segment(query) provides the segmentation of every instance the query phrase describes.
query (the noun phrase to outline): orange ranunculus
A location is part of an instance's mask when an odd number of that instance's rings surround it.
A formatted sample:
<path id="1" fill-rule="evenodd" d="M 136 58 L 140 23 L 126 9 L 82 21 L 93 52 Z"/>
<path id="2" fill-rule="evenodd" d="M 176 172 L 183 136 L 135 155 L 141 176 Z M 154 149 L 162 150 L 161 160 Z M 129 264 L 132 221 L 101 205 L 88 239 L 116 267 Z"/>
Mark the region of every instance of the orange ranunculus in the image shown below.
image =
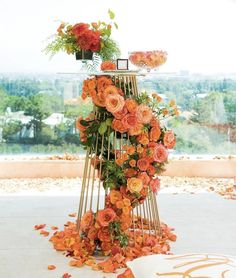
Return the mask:
<path id="1" fill-rule="evenodd" d="M 87 236 L 90 240 L 93 240 L 97 237 L 98 231 L 93 225 L 89 230 Z"/>
<path id="2" fill-rule="evenodd" d="M 147 132 L 145 132 L 141 133 L 137 138 L 137 141 L 143 145 L 147 145 L 149 142 L 149 137 Z"/>
<path id="3" fill-rule="evenodd" d="M 172 149 L 175 146 L 176 142 L 175 136 L 173 131 L 167 131 L 164 136 L 164 144 L 168 149 Z"/>
<path id="4" fill-rule="evenodd" d="M 131 167 L 135 167 L 136 165 L 136 160 L 133 159 L 129 161 L 129 164 Z"/>
<path id="5" fill-rule="evenodd" d="M 127 114 L 123 117 L 121 121 L 124 126 L 124 128 L 129 129 L 134 127 L 137 123 L 137 119 L 135 115 L 133 114 L 127 113 L 129 114 Z"/>
<path id="6" fill-rule="evenodd" d="M 165 116 L 167 116 L 169 113 L 168 109 L 164 108 L 162 111 L 162 114 Z"/>
<path id="7" fill-rule="evenodd" d="M 143 184 L 144 185 L 148 185 L 149 181 L 150 183 L 150 178 L 146 172 L 142 172 L 140 173 L 139 173 L 137 177 L 142 180 Z"/>
<path id="8" fill-rule="evenodd" d="M 157 144 L 154 148 L 153 157 L 154 161 L 161 163 L 166 162 L 168 157 L 168 153 L 165 147 L 161 144 Z"/>
<path id="9" fill-rule="evenodd" d="M 128 155 L 133 155 L 135 152 L 135 147 L 131 145 L 126 147 L 128 148 L 126 150 Z"/>
<path id="10" fill-rule="evenodd" d="M 121 159 L 125 161 L 129 159 L 129 157 L 127 153 L 123 153 L 121 156 Z"/>
<path id="11" fill-rule="evenodd" d="M 81 120 L 83 120 L 83 118 L 81 117 L 77 119 L 76 120 L 76 128 L 80 130 L 81 131 L 85 131 L 86 129 L 86 127 L 81 124 Z"/>
<path id="12" fill-rule="evenodd" d="M 111 204 L 116 204 L 116 202 L 122 200 L 122 196 L 121 193 L 117 190 L 111 190 L 110 195 L 110 200 Z"/>
<path id="13" fill-rule="evenodd" d="M 97 222 L 103 227 L 104 227 L 108 226 L 110 222 L 111 222 L 116 218 L 116 214 L 113 209 L 109 208 L 106 208 L 106 209 L 98 211 L 97 216 Z"/>
<path id="14" fill-rule="evenodd" d="M 152 111 L 147 105 L 143 104 L 142 104 L 137 107 L 136 112 L 137 120 L 141 123 L 146 124 L 150 123 L 150 122 L 152 118 Z"/>
<path id="15" fill-rule="evenodd" d="M 122 166 L 124 162 L 125 161 L 121 158 L 117 158 L 115 161 L 118 166 Z"/>
<path id="16" fill-rule="evenodd" d="M 150 165 L 149 160 L 148 158 L 142 158 L 138 160 L 137 163 L 137 167 L 142 171 L 146 171 L 148 169 L 149 165 Z"/>
<path id="17" fill-rule="evenodd" d="M 136 175 L 137 173 L 137 171 L 132 168 L 126 168 L 124 171 L 125 176 L 128 177 L 132 177 Z"/>
<path id="18" fill-rule="evenodd" d="M 93 224 L 94 216 L 92 211 L 88 211 L 82 216 L 81 220 L 80 225 L 81 230 L 84 231 L 86 230 Z"/>
<path id="19" fill-rule="evenodd" d="M 161 133 L 161 129 L 158 127 L 152 127 L 149 134 L 150 141 L 158 142 L 157 141 L 159 140 Z"/>
<path id="20" fill-rule="evenodd" d="M 138 135 L 142 133 L 143 125 L 139 123 L 138 122 L 135 126 L 129 129 L 129 135 L 132 136 Z"/>
<path id="21" fill-rule="evenodd" d="M 124 127 L 121 121 L 122 120 L 114 119 L 113 118 L 112 125 L 112 129 L 121 133 L 123 133 L 127 131 Z"/>
<path id="22" fill-rule="evenodd" d="M 122 200 L 120 200 L 116 202 L 116 206 L 118 209 L 122 209 L 124 206 L 124 204 Z"/>
<path id="23" fill-rule="evenodd" d="M 116 64 L 111 61 L 106 61 L 102 62 L 102 63 L 100 67 L 102 71 L 107 70 L 116 70 Z"/>
<path id="24" fill-rule="evenodd" d="M 123 200 L 123 204 L 126 206 L 131 206 L 131 203 L 129 199 L 128 198 L 124 198 Z"/>
<path id="25" fill-rule="evenodd" d="M 129 178 L 127 181 L 127 189 L 132 193 L 138 193 L 142 190 L 143 186 L 142 180 L 138 178 L 132 177 L 134 178 Z"/>
<path id="26" fill-rule="evenodd" d="M 126 206 L 125 205 L 122 209 L 123 214 L 128 215 L 130 214 L 131 208 Z"/>
<path id="27" fill-rule="evenodd" d="M 123 108 L 123 109 L 118 112 L 114 113 L 113 112 L 113 116 L 117 119 L 121 120 L 128 112 L 127 108 L 126 107 L 125 105 Z"/>
<path id="28" fill-rule="evenodd" d="M 140 155 L 144 150 L 144 148 L 139 144 L 137 147 L 137 151 Z"/>
<path id="29" fill-rule="evenodd" d="M 129 112 L 129 113 L 134 114 L 136 111 L 136 109 L 138 106 L 137 102 L 133 99 L 126 99 L 125 104 L 126 102 L 126 106 Z"/>
<path id="30" fill-rule="evenodd" d="M 108 94 L 105 101 L 106 108 L 109 112 L 114 113 L 118 112 L 123 109 L 125 103 L 124 98 L 117 93 L 113 93 L 115 94 Z"/>
<path id="31" fill-rule="evenodd" d="M 109 229 L 107 228 L 103 228 L 99 230 L 98 233 L 98 239 L 105 242 L 109 242 L 111 241 Z"/>

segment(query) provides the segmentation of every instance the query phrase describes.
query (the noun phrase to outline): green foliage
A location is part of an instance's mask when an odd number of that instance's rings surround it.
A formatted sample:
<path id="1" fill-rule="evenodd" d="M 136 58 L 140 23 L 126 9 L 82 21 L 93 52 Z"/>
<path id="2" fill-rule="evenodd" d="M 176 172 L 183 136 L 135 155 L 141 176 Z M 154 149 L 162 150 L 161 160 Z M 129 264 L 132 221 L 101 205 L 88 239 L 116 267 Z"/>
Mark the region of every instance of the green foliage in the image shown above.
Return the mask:
<path id="1" fill-rule="evenodd" d="M 109 229 L 110 233 L 113 238 L 113 240 L 119 240 L 121 247 L 125 247 L 128 246 L 128 236 L 124 233 L 121 231 L 120 224 L 120 222 L 116 221 L 114 221 L 109 223 Z"/>
<path id="2" fill-rule="evenodd" d="M 2 136 L 4 140 L 12 142 L 13 141 L 17 141 L 16 134 L 20 132 L 22 127 L 21 122 L 19 121 L 10 121 L 5 125 L 3 126 L 2 135 Z"/>

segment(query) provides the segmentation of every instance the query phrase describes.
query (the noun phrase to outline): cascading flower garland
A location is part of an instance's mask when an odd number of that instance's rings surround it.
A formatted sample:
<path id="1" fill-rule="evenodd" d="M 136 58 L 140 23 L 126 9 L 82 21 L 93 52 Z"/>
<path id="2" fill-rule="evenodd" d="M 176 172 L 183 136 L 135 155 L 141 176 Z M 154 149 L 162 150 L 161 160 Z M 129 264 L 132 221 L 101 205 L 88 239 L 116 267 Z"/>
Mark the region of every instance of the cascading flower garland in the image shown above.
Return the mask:
<path id="1" fill-rule="evenodd" d="M 132 95 L 131 89 L 127 93 L 128 88 L 122 88 L 113 77 L 105 76 L 95 76 L 84 81 L 82 93 L 82 99 L 90 96 L 97 110 L 88 116 L 90 117 L 77 119 L 77 127 L 80 131 L 81 142 L 84 146 L 92 149 L 96 154 L 93 158 L 93 166 L 98 169 L 98 176 L 103 182 L 104 189 L 109 189 L 105 201 L 105 208 L 95 213 L 89 210 L 82 216 L 79 234 L 74 223 L 68 222 L 65 226 L 65 231 L 55 232 L 51 240 L 56 250 L 66 251 L 74 258 L 69 265 L 79 267 L 85 264 L 92 266 L 92 268 L 106 272 L 114 272 L 117 268 L 124 267 L 127 261 L 143 255 L 158 253 L 167 254 L 170 249 L 168 241 L 175 241 L 176 237 L 166 224 L 161 224 L 162 233 L 158 236 L 153 234 L 135 231 L 131 229 L 132 223 L 131 211 L 138 205 L 143 203 L 149 194 L 155 194 L 159 191 L 160 181 L 157 175 L 164 171 L 164 166 L 168 158 L 168 149 L 172 149 L 176 142 L 174 133 L 161 124 L 161 119 L 178 114 L 178 110 L 173 101 L 163 105 L 160 97 L 154 93 L 151 98 L 145 93 L 138 95 Z M 118 150 L 113 146 L 109 147 L 110 142 L 109 137 L 121 138 L 125 143 L 122 148 Z M 99 250 L 104 255 L 111 255 L 106 261 L 98 263 L 92 255 Z M 103 136 L 103 144 L 99 139 L 96 152 L 94 148 L 97 138 L 93 135 L 97 133 Z M 136 227 L 140 228 L 141 219 L 136 216 L 135 223 Z M 142 219 L 142 228 L 148 230 L 148 222 Z M 122 277 L 132 277 L 126 272 Z M 100 161 L 103 167 L 98 167 Z M 99 113 L 104 116 L 99 117 Z"/>

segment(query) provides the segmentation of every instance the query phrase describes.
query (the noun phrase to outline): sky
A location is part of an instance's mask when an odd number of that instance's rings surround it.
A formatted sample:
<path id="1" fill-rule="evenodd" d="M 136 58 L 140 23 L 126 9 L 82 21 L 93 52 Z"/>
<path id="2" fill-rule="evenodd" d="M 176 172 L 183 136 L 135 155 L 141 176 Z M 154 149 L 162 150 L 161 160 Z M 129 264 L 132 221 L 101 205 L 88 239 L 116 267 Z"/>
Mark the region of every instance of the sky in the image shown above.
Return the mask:
<path id="1" fill-rule="evenodd" d="M 143 1 L 135 0 L 88 0 L 84 1 L 78 0 L 0 0 L 0 73 L 19 72 L 39 72 L 43 73 L 70 72 L 76 71 L 79 67 L 78 63 L 73 56 L 62 53 L 55 56 L 51 60 L 42 51 L 47 42 L 47 38 L 55 33 L 60 21 L 64 21 L 72 23 L 97 21 L 98 20 L 109 21 L 107 12 L 110 7 L 115 13 L 119 29 L 114 31 L 112 37 L 117 40 L 122 51 L 122 58 L 128 58 L 128 51 L 141 50 L 164 50 L 168 52 L 168 58 L 166 64 L 160 67 L 160 72 L 174 72 L 187 69 L 191 72 L 208 73 L 236 73 L 236 38 L 235 34 L 236 24 L 236 0 L 147 0 Z"/>

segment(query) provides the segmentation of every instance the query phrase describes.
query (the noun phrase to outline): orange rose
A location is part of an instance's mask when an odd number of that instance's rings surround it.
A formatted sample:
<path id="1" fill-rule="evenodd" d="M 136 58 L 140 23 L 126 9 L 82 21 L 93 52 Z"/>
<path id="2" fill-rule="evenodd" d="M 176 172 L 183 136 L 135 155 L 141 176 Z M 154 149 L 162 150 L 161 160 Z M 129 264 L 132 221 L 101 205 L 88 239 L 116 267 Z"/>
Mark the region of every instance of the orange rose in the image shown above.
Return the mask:
<path id="1" fill-rule="evenodd" d="M 139 172 L 138 178 L 141 179 L 144 185 L 148 185 L 149 181 L 150 183 L 150 178 L 147 174 L 146 172 L 141 172 L 140 174 Z"/>
<path id="2" fill-rule="evenodd" d="M 116 64 L 111 61 L 106 61 L 102 62 L 102 63 L 100 67 L 102 71 L 107 70 L 116 70 Z"/>
<path id="3" fill-rule="evenodd" d="M 121 121 L 125 129 L 129 129 L 134 127 L 137 123 L 137 119 L 135 115 L 129 113 L 123 117 Z"/>
<path id="4" fill-rule="evenodd" d="M 129 178 L 127 181 L 127 189 L 132 193 L 138 193 L 142 190 L 143 186 L 142 180 L 138 178 L 136 178 L 132 177 L 134 178 Z"/>
<path id="5" fill-rule="evenodd" d="M 128 155 L 133 155 L 135 152 L 135 147 L 131 145 L 126 147 L 128 148 L 126 150 Z"/>
<path id="6" fill-rule="evenodd" d="M 83 215 L 81 219 L 80 226 L 81 230 L 84 231 L 88 229 L 93 223 L 94 218 L 93 213 L 92 211 L 89 211 L 87 212 Z"/>
<path id="7" fill-rule="evenodd" d="M 90 79 L 89 78 L 87 85 L 88 89 L 91 90 L 96 88 L 96 79 L 94 78 Z"/>
<path id="8" fill-rule="evenodd" d="M 122 196 L 121 193 L 117 190 L 111 190 L 110 195 L 110 200 L 111 204 L 116 204 L 116 202 L 122 200 Z"/>
<path id="9" fill-rule="evenodd" d="M 173 131 L 167 131 L 164 136 L 164 144 L 168 149 L 172 149 L 175 146 L 176 142 L 175 136 Z"/>
<path id="10" fill-rule="evenodd" d="M 133 136 L 138 135 L 142 133 L 143 125 L 139 123 L 137 123 L 134 127 L 130 128 L 129 131 L 128 130 L 130 136 Z"/>
<path id="11" fill-rule="evenodd" d="M 156 193 L 157 193 L 158 189 L 159 191 L 160 186 L 160 182 L 159 178 L 157 178 L 150 181 L 150 186 L 153 192 Z"/>
<path id="12" fill-rule="evenodd" d="M 114 113 L 118 112 L 123 109 L 125 102 L 123 97 L 118 94 L 110 94 L 106 97 L 105 106 L 106 104 L 106 108 L 109 112 Z"/>
<path id="13" fill-rule="evenodd" d="M 125 105 L 123 108 L 123 109 L 115 113 L 113 113 L 113 115 L 116 119 L 120 119 L 121 120 L 128 112 L 127 108 L 126 107 Z"/>
<path id="14" fill-rule="evenodd" d="M 161 131 L 159 127 L 152 127 L 149 134 L 150 138 L 150 142 L 151 141 L 157 142 L 160 137 L 161 133 Z"/>
<path id="15" fill-rule="evenodd" d="M 112 129 L 121 133 L 123 133 L 127 131 L 127 129 L 125 129 L 121 121 L 117 119 L 113 119 L 112 124 Z"/>
<path id="16" fill-rule="evenodd" d="M 153 127 L 160 127 L 160 123 L 158 119 L 154 116 L 153 116 L 150 122 L 150 125 Z"/>
<path id="17" fill-rule="evenodd" d="M 137 119 L 140 123 L 147 124 L 151 121 L 152 117 L 152 111 L 147 105 L 143 104 L 142 104 L 137 107 L 136 112 Z"/>
<path id="18" fill-rule="evenodd" d="M 129 113 L 134 114 L 136 111 L 136 109 L 138 106 L 137 102 L 133 99 L 126 99 L 125 104 L 126 102 L 126 106 L 129 112 Z"/>
<path id="19" fill-rule="evenodd" d="M 147 170 L 147 171 L 149 175 L 150 176 L 154 176 L 156 171 L 154 166 L 153 165 L 149 165 L 148 169 Z"/>
<path id="20" fill-rule="evenodd" d="M 97 222 L 103 227 L 104 227 L 108 226 L 110 222 L 111 222 L 115 219 L 116 215 L 116 214 L 113 209 L 109 208 L 106 208 L 106 209 L 98 211 L 97 216 Z"/>
<path id="21" fill-rule="evenodd" d="M 150 165 L 149 160 L 148 158 L 142 158 L 138 160 L 137 163 L 137 167 L 142 171 L 146 171 L 148 169 L 149 165 Z"/>
<path id="22" fill-rule="evenodd" d="M 111 241 L 109 229 L 107 228 L 103 228 L 99 230 L 98 233 L 98 237 L 101 241 L 105 242 L 109 242 Z"/>
<path id="23" fill-rule="evenodd" d="M 137 151 L 140 155 L 144 150 L 144 148 L 139 144 L 137 147 Z"/>
<path id="24" fill-rule="evenodd" d="M 90 240 L 94 240 L 97 236 L 98 231 L 93 225 L 89 230 L 87 236 Z"/>
<path id="25" fill-rule="evenodd" d="M 161 144 L 157 144 L 154 148 L 153 157 L 154 161 L 161 163 L 166 162 L 168 157 L 168 153 L 165 147 Z"/>
<path id="26" fill-rule="evenodd" d="M 97 85 L 98 91 L 102 91 L 108 86 L 113 84 L 112 80 L 110 80 L 112 79 L 105 76 L 99 76 L 97 79 Z"/>

